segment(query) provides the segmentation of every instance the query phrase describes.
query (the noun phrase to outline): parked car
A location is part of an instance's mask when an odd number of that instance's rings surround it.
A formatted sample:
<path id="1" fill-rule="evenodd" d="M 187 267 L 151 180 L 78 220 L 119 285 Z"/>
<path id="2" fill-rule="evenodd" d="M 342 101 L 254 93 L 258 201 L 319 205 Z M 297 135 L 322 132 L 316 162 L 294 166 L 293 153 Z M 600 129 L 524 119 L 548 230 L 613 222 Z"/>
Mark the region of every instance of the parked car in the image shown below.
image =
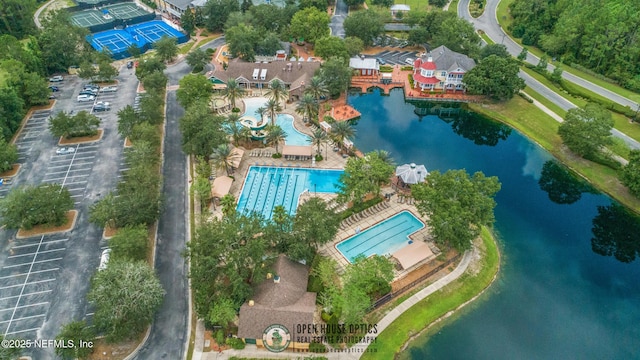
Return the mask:
<path id="1" fill-rule="evenodd" d="M 58 92 L 60 90 L 58 86 L 49 86 L 49 89 L 54 92 Z"/>
<path id="2" fill-rule="evenodd" d="M 50 78 L 49 79 L 50 82 L 60 82 L 64 80 L 63 76 L 59 75 L 55 76 L 54 76 Z"/>
<path id="3" fill-rule="evenodd" d="M 108 102 L 99 102 L 94 105 L 93 111 L 96 112 L 102 111 L 106 111 L 110 110 L 110 103 Z"/>
<path id="4" fill-rule="evenodd" d="M 86 84 L 83 86 L 83 90 L 92 90 L 97 91 L 101 88 L 97 85 L 93 84 Z"/>
<path id="5" fill-rule="evenodd" d="M 94 96 L 94 98 L 97 94 L 97 93 L 91 90 L 83 90 L 81 91 L 80 91 L 79 95 L 87 95 Z"/>
<path id="6" fill-rule="evenodd" d="M 132 62 L 134 61 L 128 61 L 127 64 L 127 69 L 129 69 L 133 68 L 134 63 Z"/>
<path id="7" fill-rule="evenodd" d="M 378 57 L 377 59 L 376 57 L 377 62 L 381 65 L 385 65 L 386 63 L 387 62 L 383 59 Z"/>
<path id="8" fill-rule="evenodd" d="M 72 147 L 64 147 L 56 149 L 56 153 L 58 155 L 62 155 L 73 154 L 75 151 L 76 150 Z"/>
<path id="9" fill-rule="evenodd" d="M 80 102 L 94 101 L 95 100 L 95 96 L 92 95 L 82 94 L 77 97 L 77 101 Z"/>
<path id="10" fill-rule="evenodd" d="M 51 99 L 56 99 L 56 96 L 52 94 L 51 95 L 50 94 L 48 98 Z"/>
<path id="11" fill-rule="evenodd" d="M 103 93 L 110 92 L 115 92 L 119 89 L 118 88 L 117 86 L 107 86 L 99 89 L 99 92 Z"/>
<path id="12" fill-rule="evenodd" d="M 108 248 L 102 251 L 100 262 L 98 269 L 100 271 L 106 269 L 107 265 L 109 261 L 111 249 Z"/>
<path id="13" fill-rule="evenodd" d="M 405 63 L 409 64 L 409 65 L 413 66 L 414 62 L 414 59 L 412 58 L 407 58 L 406 60 L 405 58 Z"/>

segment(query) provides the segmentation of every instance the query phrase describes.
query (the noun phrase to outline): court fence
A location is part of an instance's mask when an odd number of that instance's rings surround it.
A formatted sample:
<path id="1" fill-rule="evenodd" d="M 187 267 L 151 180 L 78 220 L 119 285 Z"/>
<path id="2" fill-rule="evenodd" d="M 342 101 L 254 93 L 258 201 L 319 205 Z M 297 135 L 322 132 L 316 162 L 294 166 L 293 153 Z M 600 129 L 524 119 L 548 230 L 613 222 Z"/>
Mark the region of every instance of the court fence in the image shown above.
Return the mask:
<path id="1" fill-rule="evenodd" d="M 95 11 L 94 8 L 99 7 L 103 10 L 110 10 L 109 5 L 124 4 L 130 4 L 137 7 L 139 15 L 131 16 L 126 16 L 113 14 L 109 14 L 112 16 L 111 21 L 85 26 L 91 33 L 99 32 L 118 27 L 124 27 L 156 19 L 156 13 L 150 13 L 136 6 L 135 3 L 129 2 L 125 2 L 122 0 L 109 0 L 102 2 L 98 5 L 83 6 L 83 7 L 78 6 L 66 9 L 72 13 L 71 16 L 74 17 L 73 11 L 78 15 L 82 14 L 83 11 L 91 10 Z"/>

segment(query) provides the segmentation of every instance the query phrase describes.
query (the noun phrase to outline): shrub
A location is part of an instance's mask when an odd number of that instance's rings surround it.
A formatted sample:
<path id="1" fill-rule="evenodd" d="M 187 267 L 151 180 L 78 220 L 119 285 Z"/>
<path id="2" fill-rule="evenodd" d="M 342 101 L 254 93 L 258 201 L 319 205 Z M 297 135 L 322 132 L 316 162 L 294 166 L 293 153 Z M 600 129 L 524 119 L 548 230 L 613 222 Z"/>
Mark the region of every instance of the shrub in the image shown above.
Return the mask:
<path id="1" fill-rule="evenodd" d="M 413 70 L 413 66 L 407 65 L 403 66 L 401 68 L 402 71 L 411 71 Z"/>
<path id="2" fill-rule="evenodd" d="M 239 113 L 240 111 L 240 109 L 236 107 L 235 106 L 232 110 L 233 113 Z"/>
<path id="3" fill-rule="evenodd" d="M 323 156 L 319 154 L 315 155 L 315 158 L 316 162 L 319 162 L 323 160 Z"/>
<path id="4" fill-rule="evenodd" d="M 410 74 L 409 73 L 408 78 L 410 85 L 410 86 L 413 90 L 414 86 L 414 80 L 412 74 Z"/>
<path id="5" fill-rule="evenodd" d="M 196 65 L 193 69 L 192 72 L 193 73 L 199 73 L 203 71 L 204 70 L 204 66 L 201 64 Z"/>
<path id="6" fill-rule="evenodd" d="M 393 67 L 388 65 L 382 65 L 384 66 L 380 66 L 379 71 L 385 73 L 389 73 L 393 72 Z"/>
<path id="7" fill-rule="evenodd" d="M 324 311 L 322 311 L 321 316 L 322 320 L 326 323 L 328 323 L 330 321 L 331 317 L 331 315 Z"/>
<path id="8" fill-rule="evenodd" d="M 532 99 L 524 93 L 522 92 L 518 92 L 518 95 L 530 103 L 533 103 L 533 99 Z"/>
<path id="9" fill-rule="evenodd" d="M 226 342 L 227 344 L 228 345 L 237 350 L 241 350 L 245 348 L 245 342 L 238 338 L 228 338 Z"/>
<path id="10" fill-rule="evenodd" d="M 209 55 L 213 55 L 217 49 L 218 48 L 207 48 L 205 51 L 206 54 Z"/>
<path id="11" fill-rule="evenodd" d="M 278 159 L 282 157 L 282 154 L 280 153 L 276 153 L 272 155 L 272 158 L 277 159 Z"/>
<path id="12" fill-rule="evenodd" d="M 225 338 L 224 334 L 222 330 L 218 330 L 213 334 L 216 342 L 220 346 L 225 344 Z"/>

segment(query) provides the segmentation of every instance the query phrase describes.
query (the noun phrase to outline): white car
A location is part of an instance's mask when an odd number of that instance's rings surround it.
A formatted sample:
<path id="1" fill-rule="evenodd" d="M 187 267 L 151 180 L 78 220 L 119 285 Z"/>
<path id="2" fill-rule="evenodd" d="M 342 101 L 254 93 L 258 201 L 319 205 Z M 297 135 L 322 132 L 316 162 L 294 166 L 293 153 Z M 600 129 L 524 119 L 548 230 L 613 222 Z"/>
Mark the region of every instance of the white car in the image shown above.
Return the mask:
<path id="1" fill-rule="evenodd" d="M 111 249 L 108 248 L 102 251 L 100 262 L 98 269 L 100 271 L 106 269 L 109 260 Z"/>
<path id="2" fill-rule="evenodd" d="M 64 147 L 56 149 L 56 153 L 58 155 L 62 155 L 73 154 L 75 151 L 75 149 L 71 147 Z"/>
<path id="3" fill-rule="evenodd" d="M 112 92 L 116 92 L 118 89 L 118 87 L 116 86 L 107 86 L 99 89 L 99 92 L 103 93 Z"/>
<path id="4" fill-rule="evenodd" d="M 95 96 L 91 95 L 83 94 L 77 97 L 77 101 L 80 102 L 94 101 L 95 100 Z"/>
<path id="5" fill-rule="evenodd" d="M 414 62 L 414 59 L 410 58 L 406 58 L 408 59 L 405 59 L 405 63 L 409 64 L 409 65 L 413 66 Z"/>
<path id="6" fill-rule="evenodd" d="M 64 80 L 63 76 L 59 75 L 55 76 L 54 76 L 50 78 L 49 79 L 50 82 L 60 82 Z"/>

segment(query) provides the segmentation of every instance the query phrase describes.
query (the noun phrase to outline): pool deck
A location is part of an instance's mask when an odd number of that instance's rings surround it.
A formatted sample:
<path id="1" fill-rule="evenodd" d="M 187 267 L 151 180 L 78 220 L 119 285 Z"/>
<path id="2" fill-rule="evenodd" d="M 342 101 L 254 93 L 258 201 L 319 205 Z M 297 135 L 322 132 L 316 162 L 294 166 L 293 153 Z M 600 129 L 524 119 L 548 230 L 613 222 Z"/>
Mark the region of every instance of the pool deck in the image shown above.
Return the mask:
<path id="1" fill-rule="evenodd" d="M 341 272 L 350 263 L 336 248 L 337 244 L 356 234 L 356 229 L 359 228 L 363 231 L 403 211 L 409 211 L 424 223 L 424 219 L 419 214 L 413 205 L 405 203 L 398 203 L 398 195 L 393 195 L 388 202 L 388 207 L 349 226 L 343 230 L 339 229 L 337 234 L 333 241 L 322 246 L 319 250 L 320 254 L 331 257 L 337 261 Z M 425 241 L 433 251 L 437 249 L 433 243 L 428 227 L 426 226 L 412 234 L 408 237 L 415 241 Z M 395 279 L 401 278 L 419 266 L 435 258 L 436 255 L 423 260 L 417 264 L 408 269 L 398 270 L 394 270 Z M 388 193 L 392 192 L 391 188 L 384 188 L 381 193 Z"/>

